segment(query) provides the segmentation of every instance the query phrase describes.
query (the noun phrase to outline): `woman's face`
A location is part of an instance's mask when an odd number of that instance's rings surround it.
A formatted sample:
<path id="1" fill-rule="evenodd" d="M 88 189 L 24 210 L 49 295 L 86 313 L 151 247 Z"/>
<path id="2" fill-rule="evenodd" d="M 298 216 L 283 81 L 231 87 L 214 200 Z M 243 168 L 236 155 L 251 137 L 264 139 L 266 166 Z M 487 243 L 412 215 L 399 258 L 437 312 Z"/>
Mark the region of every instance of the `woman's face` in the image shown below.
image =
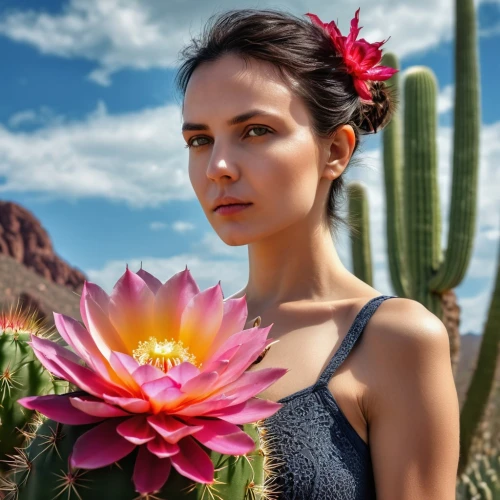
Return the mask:
<path id="1" fill-rule="evenodd" d="M 192 75 L 185 93 L 183 116 L 184 126 L 192 124 L 182 131 L 186 143 L 191 144 L 189 151 L 189 176 L 196 195 L 208 220 L 221 239 L 228 245 L 241 245 L 248 244 L 308 220 L 318 223 L 318 218 L 324 211 L 325 199 L 318 200 L 317 192 L 322 173 L 320 152 L 312 134 L 311 124 L 307 109 L 299 98 L 294 96 L 269 63 L 252 59 L 246 69 L 243 59 L 231 54 L 213 62 L 200 65 Z M 223 215 L 214 211 L 215 199 L 220 196 L 232 196 L 253 204 L 242 211 L 229 215 Z M 227 123 L 234 117 L 258 109 L 273 116 L 256 115 L 243 122 L 231 125 Z M 323 182 L 328 189 L 331 180 L 324 178 Z"/>

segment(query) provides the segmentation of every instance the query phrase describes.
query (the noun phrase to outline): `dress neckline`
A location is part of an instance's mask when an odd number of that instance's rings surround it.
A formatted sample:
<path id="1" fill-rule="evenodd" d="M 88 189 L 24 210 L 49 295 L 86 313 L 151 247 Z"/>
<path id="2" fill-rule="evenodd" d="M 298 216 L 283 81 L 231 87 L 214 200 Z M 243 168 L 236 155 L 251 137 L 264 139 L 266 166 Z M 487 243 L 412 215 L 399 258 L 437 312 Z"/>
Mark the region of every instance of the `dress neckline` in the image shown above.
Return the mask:
<path id="1" fill-rule="evenodd" d="M 333 355 L 330 359 L 327 365 L 319 377 L 318 380 L 309 386 L 306 387 L 284 397 L 276 401 L 278 403 L 284 403 L 289 401 L 297 397 L 313 392 L 315 388 L 322 387 L 318 384 L 323 374 L 334 361 L 337 357 L 341 351 L 343 347 L 349 340 L 350 333 L 352 332 L 355 327 L 361 316 L 371 303 L 377 299 L 385 296 L 385 294 L 381 294 L 368 300 L 358 312 L 355 317 L 343 339 L 340 345 Z"/>

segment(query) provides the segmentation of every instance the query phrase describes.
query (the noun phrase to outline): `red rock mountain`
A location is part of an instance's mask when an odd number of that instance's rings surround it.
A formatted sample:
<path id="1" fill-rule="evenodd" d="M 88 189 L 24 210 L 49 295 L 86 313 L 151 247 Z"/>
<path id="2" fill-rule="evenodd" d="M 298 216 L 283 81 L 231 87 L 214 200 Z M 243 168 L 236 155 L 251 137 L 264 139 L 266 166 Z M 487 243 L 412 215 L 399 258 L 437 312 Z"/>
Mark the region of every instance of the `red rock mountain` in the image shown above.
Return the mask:
<path id="1" fill-rule="evenodd" d="M 25 208 L 13 202 L 0 201 L 0 253 L 11 257 L 24 266 L 46 279 L 56 284 L 65 286 L 77 292 L 81 292 L 86 276 L 78 269 L 72 267 L 55 254 L 50 237 L 37 218 Z"/>

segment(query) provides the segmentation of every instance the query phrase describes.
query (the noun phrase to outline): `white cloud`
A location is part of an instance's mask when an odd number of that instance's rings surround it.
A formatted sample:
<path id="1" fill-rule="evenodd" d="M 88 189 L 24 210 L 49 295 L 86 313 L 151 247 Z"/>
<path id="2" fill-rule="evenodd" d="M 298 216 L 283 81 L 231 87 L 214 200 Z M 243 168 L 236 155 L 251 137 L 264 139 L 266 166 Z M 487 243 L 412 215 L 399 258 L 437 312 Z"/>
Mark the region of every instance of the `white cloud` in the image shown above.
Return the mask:
<path id="1" fill-rule="evenodd" d="M 247 1 L 221 0 L 216 4 L 194 0 L 178 2 L 127 0 L 70 0 L 63 7 L 61 13 L 52 14 L 34 10 L 8 10 L 0 18 L 0 33 L 14 41 L 31 45 L 43 54 L 54 55 L 65 58 L 81 58 L 96 62 L 97 66 L 87 77 L 95 83 L 106 86 L 111 85 L 111 76 L 125 67 L 140 70 L 152 68 L 174 68 L 178 63 L 178 52 L 191 37 L 198 35 L 210 15 L 233 8 L 270 8 L 288 11 L 299 17 L 308 12 L 315 12 L 323 21 L 338 20 L 341 31 L 346 34 L 356 9 L 349 0 L 340 0 L 328 6 L 321 0 L 311 0 L 306 5 L 300 0 L 289 0 L 284 3 L 259 5 L 260 1 L 250 5 Z M 451 40 L 453 31 L 450 0 L 421 0 L 417 2 L 410 0 L 385 0 L 374 3 L 364 0 L 356 4 L 361 6 L 360 25 L 364 27 L 360 36 L 370 41 L 379 41 L 391 37 L 385 46 L 386 50 L 396 50 L 400 58 L 430 50 L 444 40 Z"/>
<path id="2" fill-rule="evenodd" d="M 193 223 L 186 221 L 175 221 L 172 225 L 172 229 L 177 232 L 182 233 L 189 231 L 191 231 L 195 229 L 195 225 Z"/>
<path id="3" fill-rule="evenodd" d="M 39 126 L 48 127 L 60 125 L 65 122 L 65 116 L 57 113 L 48 106 L 40 106 L 38 110 L 32 109 L 28 109 L 17 112 L 10 116 L 7 121 L 8 126 L 12 129 L 16 129 L 25 126 Z"/>
<path id="4" fill-rule="evenodd" d="M 438 97 L 438 101 L 437 105 L 439 114 L 444 114 L 453 109 L 454 103 L 454 84 L 450 84 L 440 90 Z"/>
<path id="5" fill-rule="evenodd" d="M 5 183 L 0 187 L 0 191 L 33 192 L 64 199 L 76 199 L 95 196 L 111 200 L 122 201 L 136 207 L 154 207 L 166 201 L 191 199 L 194 195 L 187 173 L 188 156 L 181 133 L 181 114 L 178 105 L 172 105 L 119 115 L 108 116 L 104 102 L 99 102 L 96 109 L 83 120 L 57 124 L 30 132 L 13 132 L 0 125 L 0 175 L 5 176 Z"/>
<path id="6" fill-rule="evenodd" d="M 174 231 L 179 233 L 183 233 L 189 231 L 195 230 L 195 226 L 193 223 L 186 221 L 179 221 L 181 220 L 173 222 L 171 226 Z M 165 222 L 155 221 L 150 223 L 150 229 L 154 231 L 158 231 L 166 229 L 169 226 Z"/>

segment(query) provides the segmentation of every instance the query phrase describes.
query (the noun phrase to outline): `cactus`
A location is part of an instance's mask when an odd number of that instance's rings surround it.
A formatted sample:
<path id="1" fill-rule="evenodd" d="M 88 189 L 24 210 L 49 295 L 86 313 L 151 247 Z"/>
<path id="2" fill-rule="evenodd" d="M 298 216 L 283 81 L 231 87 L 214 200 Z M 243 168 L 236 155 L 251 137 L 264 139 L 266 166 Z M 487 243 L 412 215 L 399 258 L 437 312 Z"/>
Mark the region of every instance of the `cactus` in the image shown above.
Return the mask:
<path id="1" fill-rule="evenodd" d="M 5 469 L 4 461 L 8 453 L 13 452 L 15 447 L 21 446 L 26 436 L 26 432 L 16 432 L 16 429 L 24 429 L 28 423 L 33 413 L 17 404 L 17 399 L 31 395 L 60 394 L 68 391 L 68 382 L 55 379 L 41 364 L 35 356 L 28 344 L 31 334 L 46 337 L 54 336 L 36 319 L 36 311 L 23 311 L 19 301 L 14 310 L 12 304 L 8 312 L 4 311 L 0 313 L 0 469 Z"/>
<path id="2" fill-rule="evenodd" d="M 352 182 L 347 185 L 349 204 L 349 218 L 351 230 L 351 243 L 353 267 L 354 274 L 359 278 L 371 286 L 373 285 L 373 276 L 371 254 L 368 207 L 368 203 L 366 190 L 360 182 Z"/>
<path id="3" fill-rule="evenodd" d="M 61 424 L 39 417 L 40 421 L 38 429 L 25 449 L 19 449 L 17 455 L 10 458 L 12 469 L 0 490 L 18 500 L 51 500 L 62 497 L 70 499 L 89 500 L 129 500 L 143 498 L 176 500 L 229 499 L 233 500 L 268 499 L 275 498 L 272 489 L 272 466 L 266 452 L 265 441 L 265 429 L 257 423 L 243 425 L 242 429 L 252 436 L 256 444 L 255 450 L 245 455 L 236 457 L 220 454 L 200 445 L 210 455 L 215 467 L 215 480 L 213 484 L 205 484 L 197 483 L 179 473 L 172 467 L 167 481 L 160 491 L 140 496 L 134 489 L 132 478 L 137 449 L 129 455 L 111 466 L 93 470 L 69 469 L 69 456 L 76 439 L 95 424 L 74 426 Z"/>
<path id="4" fill-rule="evenodd" d="M 471 257 L 476 225 L 479 156 L 480 96 L 475 14 L 473 0 L 456 0 L 455 91 L 453 165 L 448 240 L 444 258 L 441 251 L 441 218 L 437 177 L 437 150 L 436 139 L 437 117 L 436 107 L 437 89 L 436 80 L 431 70 L 424 67 L 412 67 L 407 72 L 405 81 L 404 110 L 404 145 L 401 144 L 400 118 L 397 113 L 383 133 L 385 186 L 387 202 L 387 233 L 390 275 L 397 295 L 417 300 L 444 321 L 450 335 L 452 365 L 455 372 L 459 355 L 459 333 L 444 314 L 443 297 L 463 280 Z M 383 65 L 399 68 L 395 54 L 386 53 L 382 61 Z M 387 81 L 398 96 L 399 80 L 397 74 Z"/>
<path id="5" fill-rule="evenodd" d="M 402 173 L 405 187 L 405 204 L 392 184 L 401 176 L 399 117 L 395 117 L 384 133 L 384 168 L 386 183 L 388 213 L 400 213 L 399 207 L 404 205 L 406 242 L 398 225 L 389 222 L 387 226 L 391 277 L 396 291 L 399 295 L 413 298 L 422 303 L 443 320 L 449 332 L 452 363 L 454 374 L 458 364 L 460 339 L 458 328 L 452 318 L 448 318 L 443 307 L 444 297 L 450 297 L 450 290 L 461 282 L 466 272 L 471 256 L 476 221 L 480 115 L 479 98 L 480 93 L 474 4 L 472 0 L 456 0 L 455 47 L 455 88 L 453 170 L 448 238 L 448 243 L 444 260 L 440 255 L 440 216 L 436 180 L 427 178 L 425 173 L 435 175 L 436 148 L 433 138 L 429 136 L 427 126 L 435 128 L 435 88 L 433 75 L 426 69 L 409 72 L 405 89 L 405 161 Z M 386 54 L 384 64 L 397 68 L 397 58 L 392 54 Z M 406 278 L 401 275 L 401 263 L 406 263 L 409 272 Z M 427 141 L 417 150 L 410 150 L 415 141 Z M 414 161 L 420 154 L 426 159 L 416 165 Z M 397 89 L 398 79 L 393 77 L 389 82 Z M 414 178 L 415 168 L 423 170 Z M 424 116 L 424 108 L 428 109 L 428 117 Z"/>

